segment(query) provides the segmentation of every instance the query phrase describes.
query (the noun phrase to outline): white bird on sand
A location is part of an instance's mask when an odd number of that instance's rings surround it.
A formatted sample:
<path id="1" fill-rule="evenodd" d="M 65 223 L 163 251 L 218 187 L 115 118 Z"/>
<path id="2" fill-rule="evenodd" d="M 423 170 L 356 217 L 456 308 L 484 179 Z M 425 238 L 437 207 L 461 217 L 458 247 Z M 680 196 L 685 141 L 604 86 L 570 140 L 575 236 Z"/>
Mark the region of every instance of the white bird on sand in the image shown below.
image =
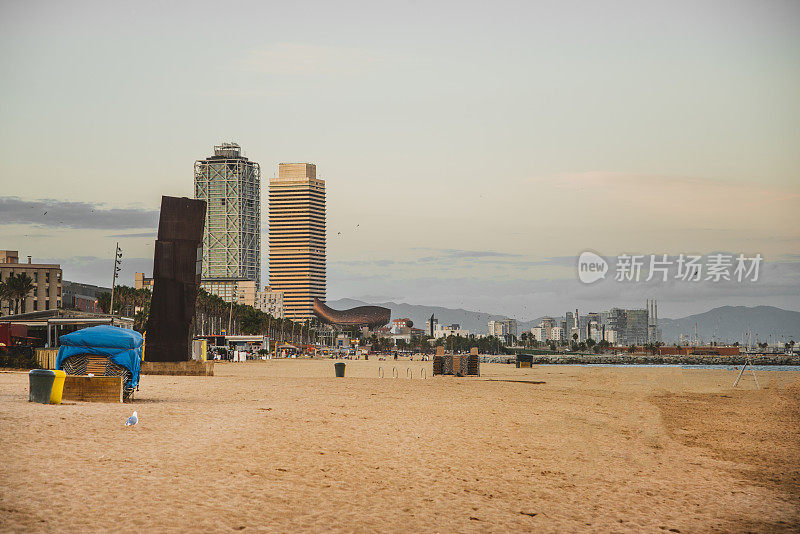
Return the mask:
<path id="1" fill-rule="evenodd" d="M 128 418 L 125 424 L 125 426 L 132 426 L 137 424 L 138 422 L 138 416 L 136 411 L 134 411 L 132 415 Z"/>

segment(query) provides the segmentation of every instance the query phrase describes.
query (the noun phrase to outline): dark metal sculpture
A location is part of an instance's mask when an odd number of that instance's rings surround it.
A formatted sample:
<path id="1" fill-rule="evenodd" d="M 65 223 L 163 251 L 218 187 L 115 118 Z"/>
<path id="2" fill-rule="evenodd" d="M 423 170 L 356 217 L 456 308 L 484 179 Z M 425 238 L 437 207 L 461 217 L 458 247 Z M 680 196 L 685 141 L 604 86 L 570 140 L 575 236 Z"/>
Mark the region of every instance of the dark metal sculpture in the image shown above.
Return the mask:
<path id="1" fill-rule="evenodd" d="M 346 310 L 334 310 L 318 299 L 315 298 L 313 302 L 313 312 L 322 322 L 338 326 L 367 326 L 371 328 L 383 326 L 389 322 L 391 315 L 391 309 L 378 306 L 361 306 Z"/>
<path id="2" fill-rule="evenodd" d="M 147 321 L 145 359 L 149 361 L 166 362 L 186 361 L 190 359 L 191 331 L 197 293 L 200 283 L 202 256 L 202 242 L 206 211 L 206 201 L 162 196 L 158 236 L 155 247 L 153 275 L 154 283 L 149 316 Z"/>

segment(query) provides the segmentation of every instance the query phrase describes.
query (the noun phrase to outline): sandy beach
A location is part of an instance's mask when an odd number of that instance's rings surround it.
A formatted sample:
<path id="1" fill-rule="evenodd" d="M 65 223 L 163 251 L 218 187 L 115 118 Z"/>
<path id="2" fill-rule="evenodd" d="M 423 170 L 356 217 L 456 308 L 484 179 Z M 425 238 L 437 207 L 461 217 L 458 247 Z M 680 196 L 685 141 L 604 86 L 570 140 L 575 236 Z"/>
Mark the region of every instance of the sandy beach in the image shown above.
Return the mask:
<path id="1" fill-rule="evenodd" d="M 3 532 L 170 531 L 411 531 L 434 532 L 495 531 L 583 532 L 786 532 L 800 530 L 800 372 L 759 372 L 760 391 L 748 374 L 734 390 L 735 371 L 554 366 L 519 369 L 503 364 L 483 364 L 481 378 L 431 377 L 430 362 L 348 361 L 345 379 L 333 378 L 333 361 L 276 360 L 259 362 L 217 364 L 215 377 L 144 376 L 134 404 L 67 403 L 58 407 L 28 403 L 28 378 L 25 372 L 0 372 L 0 528 Z M 122 425 L 135 408 L 141 421 L 131 429 Z"/>

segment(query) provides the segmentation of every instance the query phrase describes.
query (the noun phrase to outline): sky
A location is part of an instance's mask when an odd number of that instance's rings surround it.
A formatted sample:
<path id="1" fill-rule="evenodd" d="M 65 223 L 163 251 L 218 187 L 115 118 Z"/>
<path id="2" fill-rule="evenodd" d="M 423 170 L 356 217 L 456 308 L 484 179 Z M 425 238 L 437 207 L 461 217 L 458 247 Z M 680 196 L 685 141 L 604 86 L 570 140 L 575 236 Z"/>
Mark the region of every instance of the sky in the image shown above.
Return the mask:
<path id="1" fill-rule="evenodd" d="M 40 260 L 61 262 L 65 279 L 109 286 L 115 242 L 124 250 L 122 282 L 132 285 L 134 271 L 151 272 L 154 235 L 161 195 L 192 196 L 194 161 L 210 156 L 216 143 L 235 140 L 262 169 L 262 213 L 267 213 L 267 183 L 280 162 L 311 161 L 326 181 L 328 224 L 328 299 L 347 297 L 373 302 L 393 301 L 463 308 L 529 319 L 577 308 L 599 311 L 614 307 L 643 307 L 645 298 L 658 298 L 662 317 L 680 317 L 722 305 L 773 305 L 800 311 L 800 3 L 794 1 L 554 2 L 61 2 L 0 0 L 0 246 Z M 576 258 L 587 249 L 609 259 L 622 254 L 761 254 L 765 260 L 757 283 L 617 283 L 609 278 L 589 286 L 577 281 Z"/>

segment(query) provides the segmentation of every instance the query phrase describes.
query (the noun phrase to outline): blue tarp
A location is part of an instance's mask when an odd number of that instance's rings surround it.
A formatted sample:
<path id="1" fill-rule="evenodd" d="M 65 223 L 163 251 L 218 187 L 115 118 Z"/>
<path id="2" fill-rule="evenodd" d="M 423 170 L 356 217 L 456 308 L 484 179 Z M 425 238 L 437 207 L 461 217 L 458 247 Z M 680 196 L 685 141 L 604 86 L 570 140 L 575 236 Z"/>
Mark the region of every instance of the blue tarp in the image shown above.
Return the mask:
<path id="1" fill-rule="evenodd" d="M 56 369 L 61 369 L 62 362 L 68 357 L 80 354 L 89 354 L 109 357 L 111 361 L 128 369 L 132 374 L 132 379 L 125 384 L 125 388 L 132 388 L 138 385 L 142 355 L 143 335 L 135 331 L 107 325 L 100 325 L 79 330 L 59 338 L 60 346 L 56 362 Z"/>

